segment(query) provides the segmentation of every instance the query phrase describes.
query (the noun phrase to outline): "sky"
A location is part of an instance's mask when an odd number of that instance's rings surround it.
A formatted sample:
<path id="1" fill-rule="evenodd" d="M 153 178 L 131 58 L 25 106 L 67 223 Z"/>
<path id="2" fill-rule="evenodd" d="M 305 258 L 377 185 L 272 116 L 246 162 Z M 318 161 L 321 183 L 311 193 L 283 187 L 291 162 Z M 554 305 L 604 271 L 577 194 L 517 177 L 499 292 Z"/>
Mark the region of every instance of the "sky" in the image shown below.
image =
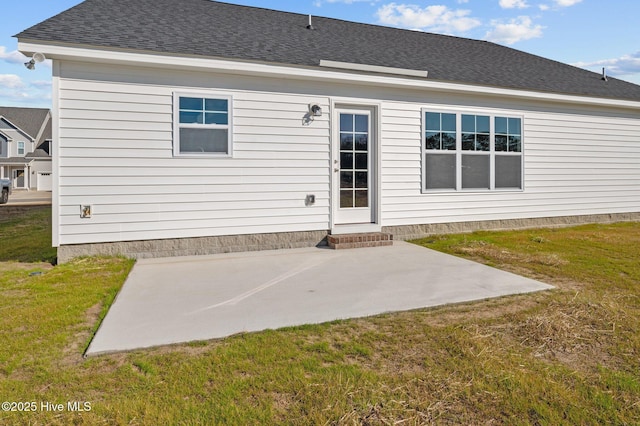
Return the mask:
<path id="1" fill-rule="evenodd" d="M 609 76 L 640 84 L 640 26 L 637 21 L 640 11 L 640 0 L 384 0 L 227 0 L 226 2 L 360 22 L 490 41 L 540 56 L 599 72 L 605 67 Z M 12 36 L 31 26 L 80 3 L 82 0 L 3 0 L 3 24 L 0 28 L 0 106 L 51 107 L 51 62 L 47 61 L 37 65 L 34 71 L 27 70 L 23 63 L 29 60 L 17 50 L 17 39 Z"/>

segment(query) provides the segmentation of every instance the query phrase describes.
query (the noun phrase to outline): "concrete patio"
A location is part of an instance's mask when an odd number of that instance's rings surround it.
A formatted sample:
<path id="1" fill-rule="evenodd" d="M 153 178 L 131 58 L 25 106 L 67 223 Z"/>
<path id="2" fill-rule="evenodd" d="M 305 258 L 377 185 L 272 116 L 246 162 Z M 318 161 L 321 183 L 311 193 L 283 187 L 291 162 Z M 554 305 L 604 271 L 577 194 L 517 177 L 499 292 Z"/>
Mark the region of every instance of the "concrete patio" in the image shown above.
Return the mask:
<path id="1" fill-rule="evenodd" d="M 314 248 L 226 254 L 207 256 L 139 260 L 135 266 L 87 350 L 87 356 L 191 341 L 220 338 L 239 333 L 373 315 L 551 289 L 550 285 L 404 242 L 395 242 L 394 246 L 345 250 Z"/>

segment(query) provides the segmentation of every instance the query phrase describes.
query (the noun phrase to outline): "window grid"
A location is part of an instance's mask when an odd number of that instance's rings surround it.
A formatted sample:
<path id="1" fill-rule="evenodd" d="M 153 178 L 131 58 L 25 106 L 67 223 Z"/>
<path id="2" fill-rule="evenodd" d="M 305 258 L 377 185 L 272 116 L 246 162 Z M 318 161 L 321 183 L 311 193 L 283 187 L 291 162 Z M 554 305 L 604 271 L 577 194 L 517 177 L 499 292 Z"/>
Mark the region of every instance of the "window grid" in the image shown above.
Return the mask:
<path id="1" fill-rule="evenodd" d="M 490 151 L 490 116 L 470 115 L 462 114 L 462 150 L 467 151 Z"/>
<path id="2" fill-rule="evenodd" d="M 174 93 L 174 156 L 221 157 L 232 157 L 232 100 L 230 96 L 196 94 Z"/>
<path id="3" fill-rule="evenodd" d="M 521 119 L 517 118 L 499 117 L 495 117 L 495 151 L 506 152 L 515 152 L 519 153 L 522 151 L 521 140 Z"/>
<path id="4" fill-rule="evenodd" d="M 367 115 L 344 113 L 340 113 L 340 208 L 350 208 L 369 207 L 369 156 L 368 152 L 369 134 L 369 119 Z"/>
<path id="5" fill-rule="evenodd" d="M 456 132 L 457 126 L 455 114 L 445 113 L 438 113 L 426 112 L 426 128 L 425 141 L 426 149 L 431 150 L 456 150 Z"/>

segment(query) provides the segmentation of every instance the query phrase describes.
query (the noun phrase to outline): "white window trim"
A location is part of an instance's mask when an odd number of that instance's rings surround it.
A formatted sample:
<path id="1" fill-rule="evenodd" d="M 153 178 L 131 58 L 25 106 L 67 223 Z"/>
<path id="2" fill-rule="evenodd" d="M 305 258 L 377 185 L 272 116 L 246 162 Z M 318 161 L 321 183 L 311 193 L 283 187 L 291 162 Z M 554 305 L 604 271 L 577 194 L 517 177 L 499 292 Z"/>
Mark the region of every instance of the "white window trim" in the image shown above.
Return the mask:
<path id="1" fill-rule="evenodd" d="M 26 155 L 26 143 L 23 141 L 17 141 L 16 148 L 17 156 L 22 156 Z"/>
<path id="2" fill-rule="evenodd" d="M 224 95 L 219 93 L 199 92 L 173 92 L 173 153 L 174 157 L 202 158 L 233 158 L 233 97 L 230 95 Z M 180 103 L 179 101 L 181 97 L 203 98 L 210 99 L 224 99 L 228 101 L 228 125 L 210 124 L 180 124 Z M 228 130 L 228 146 L 227 153 L 213 153 L 215 152 L 196 154 L 198 153 L 180 153 L 180 128 L 217 129 L 223 129 Z"/>
<path id="3" fill-rule="evenodd" d="M 420 137 L 421 151 L 421 193 L 434 195 L 441 194 L 482 193 L 519 192 L 525 192 L 525 137 L 524 133 L 525 123 L 524 115 L 506 111 L 453 109 L 437 107 L 430 108 L 425 106 L 421 110 L 421 133 Z M 456 115 L 456 151 L 427 150 L 425 145 L 426 123 L 425 116 L 427 112 Z M 426 156 L 429 152 L 433 155 L 455 153 L 456 159 L 456 189 L 426 189 Z M 490 151 L 462 151 L 462 115 L 473 115 L 490 116 Z M 462 188 L 462 154 L 469 155 L 490 155 L 490 187 L 486 189 L 479 188 L 467 189 Z M 495 117 L 516 118 L 521 119 L 521 152 L 495 151 Z M 520 156 L 521 162 L 521 188 L 495 188 L 495 159 L 496 155 L 513 156 Z"/>

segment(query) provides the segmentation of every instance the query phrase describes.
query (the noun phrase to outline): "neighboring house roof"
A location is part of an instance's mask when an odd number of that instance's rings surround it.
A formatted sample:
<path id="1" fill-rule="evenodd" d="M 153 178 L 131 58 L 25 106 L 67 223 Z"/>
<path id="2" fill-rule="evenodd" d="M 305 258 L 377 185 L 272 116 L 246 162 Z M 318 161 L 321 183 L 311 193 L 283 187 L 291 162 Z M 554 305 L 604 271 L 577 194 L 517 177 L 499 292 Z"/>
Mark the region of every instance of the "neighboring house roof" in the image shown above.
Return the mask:
<path id="1" fill-rule="evenodd" d="M 25 158 L 30 159 L 50 159 L 50 155 L 43 149 L 36 149 L 36 150 L 26 155 Z"/>
<path id="2" fill-rule="evenodd" d="M 12 157 L 8 158 L 0 158 L 0 165 L 27 165 L 33 161 L 34 160 L 23 157 Z"/>
<path id="3" fill-rule="evenodd" d="M 36 142 L 36 148 L 40 148 L 45 142 L 49 142 L 52 141 L 52 120 L 48 119 L 45 126 L 44 127 L 40 136 Z"/>
<path id="4" fill-rule="evenodd" d="M 0 107 L 0 118 L 3 118 L 10 123 L 15 126 L 21 131 L 30 137 L 38 144 L 47 139 L 51 139 L 50 109 L 34 108 L 10 107 Z"/>
<path id="5" fill-rule="evenodd" d="M 631 100 L 640 100 L 640 86 L 612 78 L 605 82 L 599 74 L 489 42 L 345 21 L 331 18 L 313 17 L 313 30 L 307 30 L 308 18 L 304 15 L 203 0 L 88 0 L 17 35 L 20 41 L 91 46 L 156 52 L 165 54 L 188 55 L 317 67 L 321 60 L 326 60 L 428 71 L 428 79 L 498 87 Z"/>

